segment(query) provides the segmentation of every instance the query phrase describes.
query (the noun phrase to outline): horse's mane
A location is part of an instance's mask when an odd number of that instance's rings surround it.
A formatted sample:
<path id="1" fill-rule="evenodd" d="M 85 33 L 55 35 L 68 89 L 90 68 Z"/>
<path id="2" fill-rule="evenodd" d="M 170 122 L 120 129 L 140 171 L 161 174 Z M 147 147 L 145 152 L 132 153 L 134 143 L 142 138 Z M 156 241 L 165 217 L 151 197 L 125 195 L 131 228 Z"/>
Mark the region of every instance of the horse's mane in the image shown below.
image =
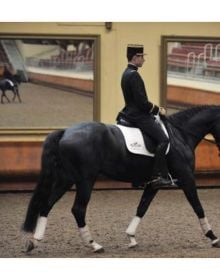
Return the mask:
<path id="1" fill-rule="evenodd" d="M 202 105 L 198 106 L 194 106 L 190 108 L 173 114 L 168 117 L 169 120 L 173 123 L 174 123 L 179 126 L 184 126 L 184 124 L 186 124 L 188 120 L 192 119 L 194 116 L 203 111 L 203 112 L 207 110 L 207 111 L 214 110 L 214 109 L 219 110 L 219 114 L 220 112 L 220 106 L 216 105 Z"/>

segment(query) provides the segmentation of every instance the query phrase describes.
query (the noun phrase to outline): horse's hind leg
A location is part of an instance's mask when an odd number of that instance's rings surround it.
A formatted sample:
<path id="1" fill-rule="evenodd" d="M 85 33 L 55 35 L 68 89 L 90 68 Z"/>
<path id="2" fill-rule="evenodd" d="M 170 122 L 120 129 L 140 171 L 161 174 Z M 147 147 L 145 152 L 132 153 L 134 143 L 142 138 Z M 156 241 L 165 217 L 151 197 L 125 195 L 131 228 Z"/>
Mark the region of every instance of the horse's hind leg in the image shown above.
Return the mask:
<path id="1" fill-rule="evenodd" d="M 132 220 L 129 225 L 126 231 L 127 234 L 129 238 L 130 242 L 128 246 L 130 248 L 132 248 L 136 246 L 137 244 L 135 237 L 136 231 L 138 226 L 141 221 L 141 218 L 144 216 L 148 209 L 151 203 L 158 191 L 159 190 L 154 190 L 153 188 L 149 187 L 147 187 L 144 191 L 137 209 L 136 215 Z"/>
<path id="2" fill-rule="evenodd" d="M 46 229 L 47 223 L 47 221 L 49 213 L 55 204 L 64 194 L 71 186 L 71 184 L 66 184 L 65 186 L 64 182 L 58 181 L 53 185 L 53 186 L 50 192 L 41 199 L 41 203 L 39 211 L 39 216 L 37 219 L 37 221 L 33 236 L 27 240 L 26 241 L 25 248 L 26 246 L 26 251 L 28 252 L 32 250 L 36 247 L 38 246 L 39 241 L 42 241 L 44 237 Z"/>
<path id="3" fill-rule="evenodd" d="M 190 204 L 191 205 L 199 220 L 201 228 L 205 236 L 209 238 L 211 240 L 213 248 L 214 247 L 220 248 L 220 242 L 213 232 L 206 216 L 205 215 L 203 208 L 199 199 L 195 184 L 194 179 L 192 183 L 191 181 L 191 184 L 187 184 L 187 187 L 182 187 L 185 195 Z"/>
<path id="4" fill-rule="evenodd" d="M 10 104 L 10 101 L 7 96 L 4 89 L 3 91 L 2 91 L 1 101 L 2 105 L 4 102 L 3 101 L 3 97 L 5 97 Z"/>
<path id="5" fill-rule="evenodd" d="M 72 208 L 72 212 L 76 220 L 79 229 L 80 235 L 85 245 L 86 246 L 91 247 L 94 251 L 95 252 L 102 252 L 104 251 L 103 247 L 94 241 L 91 235 L 89 228 L 86 224 L 85 218 L 86 216 L 86 211 L 91 195 L 92 188 L 94 183 L 94 181 L 90 182 L 87 180 L 83 181 L 85 182 L 77 183 L 76 186 L 76 195 L 73 207 Z"/>
<path id="6" fill-rule="evenodd" d="M 62 167 L 62 162 L 59 156 L 59 142 L 62 137 L 64 130 L 57 130 L 48 135 L 48 136 L 44 143 L 41 161 L 41 170 L 38 183 L 33 194 L 29 204 L 24 222 L 22 228 L 25 233 L 35 234 L 30 238 L 26 241 L 29 241 L 26 246 L 26 251 L 29 251 L 33 249 L 33 242 L 29 239 L 33 238 L 33 241 L 42 240 L 46 228 L 47 218 L 48 215 L 53 206 L 60 197 L 66 192 L 68 188 L 72 185 L 73 181 L 68 179 L 67 178 Z"/>

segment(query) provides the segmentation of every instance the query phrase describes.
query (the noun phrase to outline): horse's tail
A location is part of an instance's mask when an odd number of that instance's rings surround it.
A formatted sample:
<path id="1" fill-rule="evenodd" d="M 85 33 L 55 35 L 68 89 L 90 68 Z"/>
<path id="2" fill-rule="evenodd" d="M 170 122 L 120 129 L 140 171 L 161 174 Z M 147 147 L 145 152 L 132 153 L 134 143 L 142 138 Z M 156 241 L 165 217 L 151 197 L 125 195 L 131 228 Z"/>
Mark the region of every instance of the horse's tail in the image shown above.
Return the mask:
<path id="1" fill-rule="evenodd" d="M 37 220 L 40 213 L 41 206 L 46 203 L 50 194 L 51 190 L 59 175 L 60 160 L 59 153 L 59 142 L 63 135 L 64 130 L 58 130 L 49 134 L 44 143 L 41 161 L 41 170 L 38 183 L 37 184 L 27 210 L 26 217 L 22 229 L 26 232 L 33 232 L 36 226 Z"/>

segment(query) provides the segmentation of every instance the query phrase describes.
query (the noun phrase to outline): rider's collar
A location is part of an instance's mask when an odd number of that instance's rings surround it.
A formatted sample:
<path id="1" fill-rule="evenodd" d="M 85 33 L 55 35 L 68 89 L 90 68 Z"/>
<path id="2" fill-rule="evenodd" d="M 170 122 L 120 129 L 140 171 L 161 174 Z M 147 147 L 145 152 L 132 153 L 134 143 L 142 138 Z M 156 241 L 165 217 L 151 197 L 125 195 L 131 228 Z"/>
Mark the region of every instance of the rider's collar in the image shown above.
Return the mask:
<path id="1" fill-rule="evenodd" d="M 137 71 L 138 69 L 139 68 L 135 65 L 131 63 L 128 63 L 128 68 L 132 69 Z"/>

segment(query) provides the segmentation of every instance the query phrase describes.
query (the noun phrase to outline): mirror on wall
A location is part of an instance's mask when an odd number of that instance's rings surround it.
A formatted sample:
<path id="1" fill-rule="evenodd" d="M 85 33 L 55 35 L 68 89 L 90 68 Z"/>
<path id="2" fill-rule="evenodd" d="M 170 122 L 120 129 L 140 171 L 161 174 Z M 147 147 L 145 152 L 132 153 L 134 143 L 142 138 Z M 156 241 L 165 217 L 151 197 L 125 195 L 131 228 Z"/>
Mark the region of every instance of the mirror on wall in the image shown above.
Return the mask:
<path id="1" fill-rule="evenodd" d="M 1 96 L 0 111 L 0 129 L 16 129 L 23 128 L 27 129 L 52 128 L 68 127 L 77 123 L 87 121 L 98 120 L 99 116 L 97 100 L 98 100 L 98 82 L 99 40 L 99 36 L 76 36 L 72 35 L 64 36 L 36 35 L 12 35 L 0 34 L 0 92 Z M 13 86 L 17 88 L 19 93 L 14 92 Z"/>
<path id="2" fill-rule="evenodd" d="M 220 38 L 202 37 L 190 37 L 168 36 L 162 36 L 161 41 L 161 56 L 162 60 L 161 71 L 161 97 L 163 105 L 167 107 L 168 114 L 171 114 L 175 112 L 195 105 L 212 104 L 220 104 Z"/>

